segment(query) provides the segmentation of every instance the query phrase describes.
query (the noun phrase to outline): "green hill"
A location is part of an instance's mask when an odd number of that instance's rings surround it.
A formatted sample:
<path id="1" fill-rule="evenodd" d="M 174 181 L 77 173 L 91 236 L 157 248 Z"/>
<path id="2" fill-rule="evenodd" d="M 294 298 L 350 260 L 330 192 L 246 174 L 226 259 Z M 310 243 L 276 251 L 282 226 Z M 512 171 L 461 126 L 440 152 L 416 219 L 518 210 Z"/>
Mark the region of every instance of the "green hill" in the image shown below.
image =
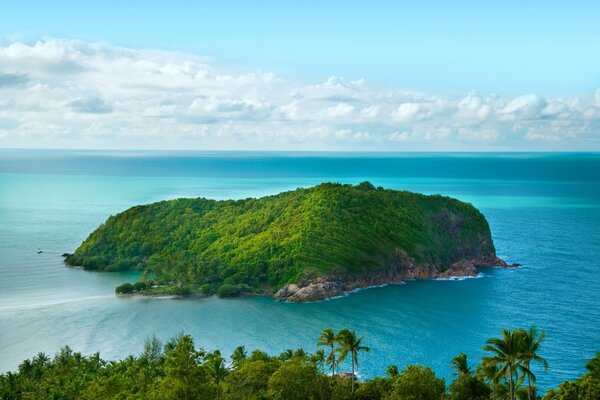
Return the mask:
<path id="1" fill-rule="evenodd" d="M 133 207 L 110 218 L 93 232 L 65 262 L 91 270 L 112 271 L 132 269 L 144 270 L 143 280 L 153 279 L 155 288 L 159 284 L 179 290 L 210 293 L 219 290 L 223 296 L 241 291 L 273 293 L 287 284 L 296 283 L 303 285 L 319 279 L 346 280 L 397 268 L 399 253 L 408 262 L 442 272 L 458 261 L 468 260 L 481 265 L 491 265 L 501 261 L 496 258 L 488 224 L 483 215 L 473 206 L 451 198 L 436 195 L 428 196 L 404 191 L 386 190 L 365 182 L 356 186 L 329 183 L 255 199 L 217 201 L 203 198 L 171 200 Z M 139 284 L 135 289 L 149 291 L 149 285 Z"/>

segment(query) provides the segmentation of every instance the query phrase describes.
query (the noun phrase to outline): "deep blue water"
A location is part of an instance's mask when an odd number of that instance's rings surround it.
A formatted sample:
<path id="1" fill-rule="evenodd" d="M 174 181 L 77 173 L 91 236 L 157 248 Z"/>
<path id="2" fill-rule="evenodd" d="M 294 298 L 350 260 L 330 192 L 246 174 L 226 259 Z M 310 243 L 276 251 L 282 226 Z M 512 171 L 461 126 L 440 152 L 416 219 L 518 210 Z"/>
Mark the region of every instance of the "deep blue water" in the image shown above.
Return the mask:
<path id="1" fill-rule="evenodd" d="M 461 350 L 476 364 L 485 341 L 507 327 L 536 325 L 548 333 L 541 352 L 551 364 L 548 374 L 538 373 L 542 389 L 579 375 L 585 362 L 600 349 L 600 154 L 480 153 L 411 153 L 403 154 L 367 153 L 103 152 L 0 150 L 0 371 L 14 369 L 21 360 L 40 351 L 52 353 L 65 344 L 85 353 L 100 351 L 103 357 L 113 358 L 141 352 L 145 338 L 154 334 L 165 340 L 182 332 L 192 333 L 197 344 L 208 349 L 221 348 L 227 355 L 240 344 L 273 352 L 301 346 L 312 352 L 316 337 L 324 327 L 349 327 L 366 336 L 373 351 L 360 359 L 360 373 L 364 378 L 383 373 L 388 364 L 426 363 L 444 377 L 450 377 L 449 360 Z M 508 261 L 524 264 L 521 269 L 482 269 L 482 278 L 459 281 L 420 281 L 362 291 L 340 299 L 312 304 L 285 304 L 264 297 L 229 299 L 185 299 L 116 298 L 113 294 L 114 287 L 126 279 L 135 279 L 135 274 L 92 273 L 65 267 L 59 254 L 74 250 L 83 239 L 110 215 L 137 204 L 179 197 L 206 197 L 218 199 L 256 197 L 327 181 L 354 183 L 366 180 L 385 187 L 448 195 L 473 203 L 489 220 L 498 254 Z"/>

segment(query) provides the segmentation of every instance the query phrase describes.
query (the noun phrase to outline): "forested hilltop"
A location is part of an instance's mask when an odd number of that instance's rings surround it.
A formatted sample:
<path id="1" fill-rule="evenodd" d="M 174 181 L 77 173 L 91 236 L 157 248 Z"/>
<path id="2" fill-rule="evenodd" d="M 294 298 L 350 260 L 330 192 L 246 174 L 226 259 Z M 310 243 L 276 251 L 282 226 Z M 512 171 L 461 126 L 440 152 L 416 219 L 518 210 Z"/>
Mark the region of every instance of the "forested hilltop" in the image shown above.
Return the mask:
<path id="1" fill-rule="evenodd" d="M 294 301 L 317 300 L 334 296 L 355 288 L 410 279 L 454 275 L 475 275 L 475 266 L 506 265 L 496 257 L 488 224 L 483 215 L 473 206 L 454 199 L 437 195 L 428 196 L 405 191 L 387 190 L 366 182 L 356 185 L 327 183 L 256 199 L 217 201 L 203 198 L 171 200 L 133 207 L 110 218 L 92 233 L 66 261 L 70 265 L 90 270 L 117 271 L 136 269 L 145 271 L 137 285 L 123 285 L 117 292 L 164 293 L 218 293 L 224 296 L 245 292 L 275 294 L 279 298 Z"/>

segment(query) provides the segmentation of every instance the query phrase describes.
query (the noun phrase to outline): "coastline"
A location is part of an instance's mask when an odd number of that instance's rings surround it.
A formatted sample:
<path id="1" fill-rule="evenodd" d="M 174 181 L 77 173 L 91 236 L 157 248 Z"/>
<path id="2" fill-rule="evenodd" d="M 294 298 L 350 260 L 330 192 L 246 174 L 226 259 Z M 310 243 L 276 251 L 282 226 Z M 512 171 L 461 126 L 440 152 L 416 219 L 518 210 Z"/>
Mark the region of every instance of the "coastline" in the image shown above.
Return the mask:
<path id="1" fill-rule="evenodd" d="M 483 267 L 516 268 L 521 264 L 509 264 L 494 255 L 468 260 L 456 261 L 443 271 L 439 266 L 430 264 L 419 264 L 403 252 L 399 252 L 397 262 L 388 269 L 366 275 L 339 277 L 319 277 L 313 280 L 286 285 L 273 295 L 277 300 L 288 302 L 315 302 L 344 297 L 354 292 L 394 284 L 401 284 L 413 280 L 458 280 L 481 277 L 478 268 Z"/>
<path id="2" fill-rule="evenodd" d="M 410 257 L 404 251 L 398 251 L 394 262 L 386 269 L 361 275 L 341 276 L 321 276 L 311 279 L 300 279 L 300 282 L 288 284 L 275 292 L 241 292 L 235 295 L 222 297 L 267 296 L 283 302 L 298 303 L 313 303 L 332 300 L 345 297 L 360 291 L 392 285 L 401 285 L 409 281 L 423 280 L 454 281 L 482 278 L 484 274 L 480 272 L 478 268 L 519 268 L 520 264 L 509 264 L 494 254 L 490 254 L 473 259 L 465 259 L 454 262 L 447 268 L 443 270 L 440 266 L 426 263 L 420 264 Z M 115 293 L 119 297 L 149 297 L 159 299 L 204 298 L 218 294 L 214 293 L 207 293 L 189 288 L 188 293 L 174 293 L 179 287 L 172 285 L 163 285 L 129 293 Z"/>

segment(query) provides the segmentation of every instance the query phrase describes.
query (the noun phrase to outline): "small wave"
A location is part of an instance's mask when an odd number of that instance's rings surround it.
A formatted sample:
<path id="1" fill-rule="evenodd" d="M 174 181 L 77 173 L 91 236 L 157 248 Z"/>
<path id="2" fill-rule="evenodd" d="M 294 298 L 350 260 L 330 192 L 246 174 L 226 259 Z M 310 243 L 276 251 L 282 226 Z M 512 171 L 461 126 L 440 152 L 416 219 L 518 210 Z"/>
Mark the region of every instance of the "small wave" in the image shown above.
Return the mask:
<path id="1" fill-rule="evenodd" d="M 323 301 L 329 301 L 346 297 L 353 293 L 356 293 L 365 290 L 376 288 L 381 288 L 392 285 L 402 285 L 406 283 L 407 282 L 402 281 L 400 282 L 394 282 L 377 285 L 362 287 L 347 291 L 345 291 L 340 295 L 331 297 L 323 300 L 307 302 L 305 303 L 315 303 Z"/>
<path id="2" fill-rule="evenodd" d="M 40 308 L 57 305 L 80 302 L 85 301 L 99 299 L 114 297 L 114 294 L 104 295 L 92 296 L 70 299 L 64 299 L 30 304 L 26 304 L 10 306 L 0 307 L 0 311 L 5 311 L 25 309 L 33 309 Z"/>
<path id="3" fill-rule="evenodd" d="M 479 273 L 475 276 L 452 276 L 445 278 L 436 278 L 432 280 L 439 281 L 461 281 L 469 279 L 477 279 L 482 278 L 486 275 L 482 273 Z"/>
<path id="4" fill-rule="evenodd" d="M 132 296 L 130 297 L 135 297 L 139 299 L 146 300 L 166 300 L 177 299 L 181 298 L 181 296 L 173 295 L 139 295 L 137 296 Z"/>

